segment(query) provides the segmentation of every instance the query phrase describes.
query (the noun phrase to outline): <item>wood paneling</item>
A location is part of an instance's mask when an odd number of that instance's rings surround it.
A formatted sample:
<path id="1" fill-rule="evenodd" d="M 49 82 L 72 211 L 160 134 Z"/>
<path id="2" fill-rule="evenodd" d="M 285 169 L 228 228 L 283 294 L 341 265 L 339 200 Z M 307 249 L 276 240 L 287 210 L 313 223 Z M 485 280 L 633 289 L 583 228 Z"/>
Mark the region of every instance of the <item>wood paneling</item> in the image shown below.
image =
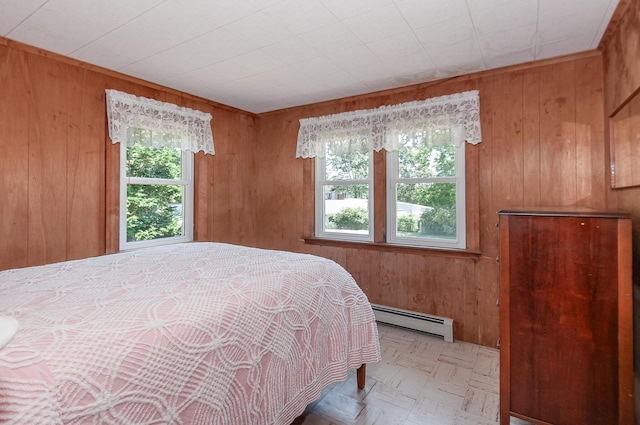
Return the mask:
<path id="1" fill-rule="evenodd" d="M 626 99 L 640 87 L 640 25 L 640 0 L 621 0 L 608 27 L 599 48 L 603 51 L 605 133 L 607 141 L 605 145 L 605 162 L 607 181 L 607 187 L 610 187 L 609 176 L 609 144 L 608 117 L 623 104 Z M 633 254 L 634 338 L 634 361 L 636 368 L 634 379 L 636 387 L 635 396 L 635 413 L 636 423 L 640 422 L 640 373 L 637 365 L 640 365 L 640 226 L 640 187 L 631 187 L 607 191 L 607 207 L 630 212 L 632 216 L 633 238 L 632 236 Z M 631 423 L 631 418 L 621 418 L 621 423 Z M 629 326 L 628 321 L 632 318 L 626 317 L 624 323 Z M 627 388 L 632 384 L 625 382 Z M 620 388 L 623 394 L 625 389 Z"/>
<path id="2" fill-rule="evenodd" d="M 607 162 L 605 153 L 604 132 L 604 121 L 594 121 L 591 117 L 604 114 L 604 96 L 602 84 L 603 78 L 603 72 L 601 64 L 587 61 L 577 61 L 576 66 L 576 167 L 577 185 L 576 192 L 577 196 L 576 205 L 586 207 L 601 209 L 606 207 L 606 197 L 607 187 L 602 185 L 603 181 L 607 182 Z"/>
<path id="3" fill-rule="evenodd" d="M 605 201 L 605 177 L 603 171 L 603 127 L 601 58 L 596 52 L 578 57 L 487 73 L 268 113 L 260 116 L 259 140 L 256 148 L 257 196 L 255 201 L 257 242 L 259 246 L 305 252 L 331 257 L 344 250 L 344 265 L 359 283 L 372 302 L 454 318 L 456 338 L 494 347 L 498 339 L 498 238 L 496 211 L 502 208 L 520 206 L 585 205 L 603 206 Z M 337 247 L 325 244 L 304 245 L 301 236 L 311 236 L 313 193 L 310 159 L 295 159 L 298 119 L 434 97 L 474 89 L 480 90 L 481 117 L 483 140 L 481 144 L 467 147 L 467 181 L 478 185 L 469 195 L 476 198 L 477 209 L 467 213 L 477 220 L 468 229 L 470 242 L 475 240 L 480 255 L 461 258 L 440 256 L 435 253 L 362 248 L 355 245 Z M 273 195 L 274 187 L 285 199 Z"/>
<path id="4" fill-rule="evenodd" d="M 28 236 L 29 183 L 27 178 L 29 166 L 29 148 L 28 144 L 29 120 L 24 118 L 29 116 L 28 97 L 23 94 L 30 92 L 29 81 L 26 71 L 27 67 L 24 56 L 18 52 L 0 46 L 0 85 L 2 92 L 0 99 L 0 191 L 2 198 L 0 205 L 0 270 L 12 267 L 23 267 L 27 265 Z"/>
<path id="5" fill-rule="evenodd" d="M 207 196 L 210 201 L 207 212 L 209 240 L 255 246 L 254 211 L 254 194 L 256 187 L 254 181 L 255 169 L 253 153 L 253 148 L 256 135 L 254 117 L 230 111 L 219 110 L 215 112 L 213 124 L 214 140 L 216 151 L 215 156 L 205 158 L 212 179 Z"/>
<path id="6" fill-rule="evenodd" d="M 55 80 L 60 79 L 65 73 L 74 71 L 59 63 L 45 65 L 46 59 L 33 55 L 28 61 L 29 84 L 31 93 L 29 115 L 35 119 L 30 121 L 28 141 L 29 149 L 29 168 L 28 172 L 29 192 L 29 221 L 27 231 L 28 243 L 28 266 L 65 260 L 67 248 L 66 231 L 67 178 L 67 147 L 69 102 L 77 96 L 74 89 L 75 83 L 55 84 Z"/>
<path id="7" fill-rule="evenodd" d="M 541 186 L 544 190 L 546 205 L 575 205 L 576 199 L 576 158 L 575 77 L 575 61 L 556 65 L 558 72 L 540 74 L 540 138 L 546 142 L 540 145 L 540 166 Z"/>
<path id="8" fill-rule="evenodd" d="M 67 259 L 75 259 L 104 254 L 105 246 L 105 140 L 106 116 L 103 112 L 104 99 L 100 94 L 83 89 L 87 86 L 103 87 L 104 83 L 104 76 L 93 72 L 83 72 L 79 85 L 82 90 L 74 107 L 73 120 L 69 122 L 70 136 L 68 140 L 67 195 Z M 95 173 L 97 180 L 84 178 Z"/>
<path id="9" fill-rule="evenodd" d="M 255 240 L 251 205 L 253 193 L 252 181 L 254 173 L 252 147 L 256 139 L 255 115 L 237 110 L 54 54 L 0 38 L 0 170 L 0 189 L 3 195 L 0 205 L 0 269 L 14 268 L 99 255 L 118 251 L 119 177 L 119 145 L 112 145 L 107 135 L 105 103 L 105 88 L 111 88 L 212 113 L 217 155 L 196 154 L 196 215 L 195 232 L 197 240 L 221 240 L 252 245 Z"/>

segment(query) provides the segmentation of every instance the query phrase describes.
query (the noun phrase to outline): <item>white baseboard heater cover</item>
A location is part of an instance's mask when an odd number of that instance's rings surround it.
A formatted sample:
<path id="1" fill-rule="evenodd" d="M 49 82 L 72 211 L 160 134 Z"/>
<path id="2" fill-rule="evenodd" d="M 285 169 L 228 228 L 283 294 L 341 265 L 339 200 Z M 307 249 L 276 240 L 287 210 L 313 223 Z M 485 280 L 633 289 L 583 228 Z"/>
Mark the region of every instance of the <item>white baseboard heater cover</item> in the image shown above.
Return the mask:
<path id="1" fill-rule="evenodd" d="M 446 342 L 453 342 L 453 319 L 425 314 L 401 309 L 384 306 L 371 303 L 376 320 L 380 322 L 442 336 Z"/>

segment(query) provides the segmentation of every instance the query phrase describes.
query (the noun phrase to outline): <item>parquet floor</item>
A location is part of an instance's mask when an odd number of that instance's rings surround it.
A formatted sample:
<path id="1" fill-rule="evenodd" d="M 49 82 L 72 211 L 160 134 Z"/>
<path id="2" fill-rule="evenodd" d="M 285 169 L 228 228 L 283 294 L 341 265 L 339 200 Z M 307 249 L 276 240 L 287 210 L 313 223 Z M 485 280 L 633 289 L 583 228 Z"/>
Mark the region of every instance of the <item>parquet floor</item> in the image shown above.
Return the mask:
<path id="1" fill-rule="evenodd" d="M 346 381 L 334 384 L 325 389 L 319 399 L 308 406 L 306 410 L 292 425 L 497 425 L 499 417 L 499 350 L 462 342 L 446 343 L 441 338 L 382 324 L 378 324 L 383 361 L 367 366 L 367 380 L 365 389 L 357 391 L 354 370 Z M 512 424 L 524 425 L 528 423 L 512 419 Z"/>

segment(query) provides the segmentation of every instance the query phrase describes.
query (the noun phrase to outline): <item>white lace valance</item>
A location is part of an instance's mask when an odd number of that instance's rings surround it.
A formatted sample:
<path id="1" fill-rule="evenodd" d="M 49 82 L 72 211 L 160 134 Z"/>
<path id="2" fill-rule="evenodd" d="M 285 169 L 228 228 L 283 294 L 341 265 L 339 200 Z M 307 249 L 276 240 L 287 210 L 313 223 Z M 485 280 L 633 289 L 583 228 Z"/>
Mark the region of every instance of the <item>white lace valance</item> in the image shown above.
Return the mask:
<path id="1" fill-rule="evenodd" d="M 377 151 L 384 149 L 391 151 L 398 150 L 398 137 L 402 135 L 423 139 L 426 143 L 430 143 L 432 130 L 448 128 L 453 130 L 453 140 L 458 146 L 465 141 L 472 144 L 481 143 L 481 132 L 479 108 L 479 95 L 477 90 L 396 105 L 312 118 L 301 119 L 297 144 L 296 157 L 308 158 L 324 155 L 323 147 L 325 142 L 367 140 L 370 149 Z"/>
<path id="2" fill-rule="evenodd" d="M 150 131 L 152 136 L 143 140 L 145 146 L 158 148 L 162 147 L 177 148 L 195 153 L 202 151 L 206 154 L 214 154 L 213 136 L 210 123 L 212 118 L 211 114 L 152 99 L 136 96 L 107 88 L 106 93 L 107 112 L 109 132 L 112 143 L 127 142 L 127 132 L 129 128 L 137 128 Z M 177 137 L 162 137 L 163 134 L 169 134 Z"/>

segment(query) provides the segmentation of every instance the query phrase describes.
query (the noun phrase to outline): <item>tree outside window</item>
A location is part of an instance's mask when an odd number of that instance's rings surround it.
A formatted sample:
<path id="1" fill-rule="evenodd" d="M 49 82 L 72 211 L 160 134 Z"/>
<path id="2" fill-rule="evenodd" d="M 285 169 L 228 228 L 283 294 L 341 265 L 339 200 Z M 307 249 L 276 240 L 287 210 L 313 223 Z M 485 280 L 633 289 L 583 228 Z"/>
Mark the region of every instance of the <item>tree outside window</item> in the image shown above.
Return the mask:
<path id="1" fill-rule="evenodd" d="M 131 129 L 128 134 L 127 146 L 122 146 L 126 151 L 125 172 L 126 188 L 124 205 L 126 205 L 126 244 L 149 243 L 176 238 L 190 239 L 188 224 L 192 222 L 189 215 L 192 209 L 188 203 L 192 174 L 191 167 L 192 153 L 182 152 L 179 148 L 165 147 L 158 148 L 146 146 L 144 141 L 151 137 L 150 131 L 139 129 Z M 175 136 L 162 134 L 163 139 L 175 138 Z M 167 142 L 164 146 L 173 146 Z"/>

